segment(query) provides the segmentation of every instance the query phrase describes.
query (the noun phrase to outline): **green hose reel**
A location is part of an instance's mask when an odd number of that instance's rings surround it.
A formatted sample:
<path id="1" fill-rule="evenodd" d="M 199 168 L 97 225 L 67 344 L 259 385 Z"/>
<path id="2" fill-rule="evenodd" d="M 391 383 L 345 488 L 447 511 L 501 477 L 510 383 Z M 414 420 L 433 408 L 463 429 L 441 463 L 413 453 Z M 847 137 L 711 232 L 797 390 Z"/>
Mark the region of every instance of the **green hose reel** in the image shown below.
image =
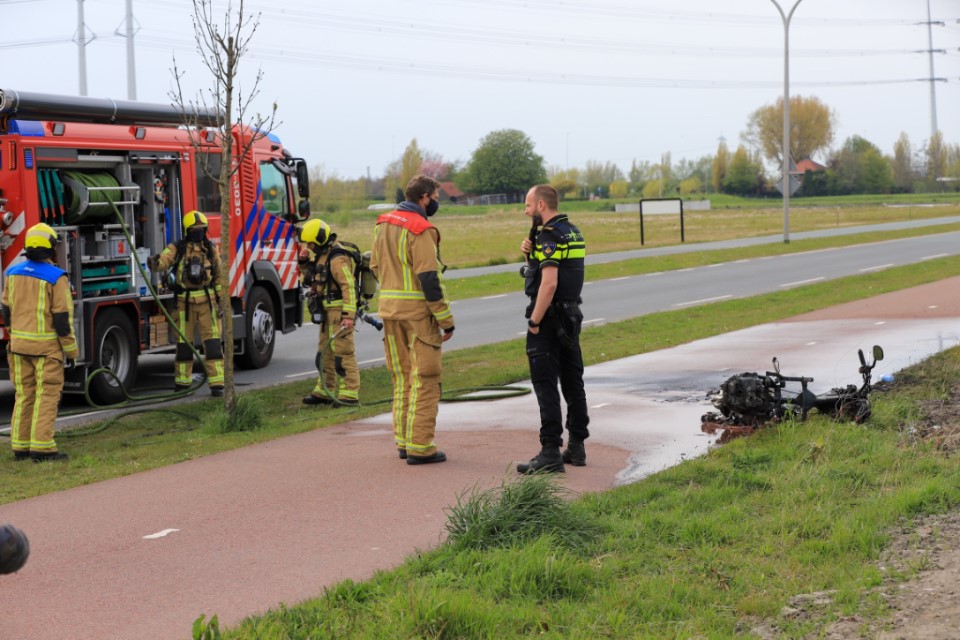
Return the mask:
<path id="1" fill-rule="evenodd" d="M 110 173 L 101 171 L 89 172 L 69 170 L 63 172 L 67 208 L 66 217 L 66 224 L 78 224 L 92 220 L 98 220 L 114 216 L 111 204 L 122 200 L 120 185 L 119 181 Z"/>

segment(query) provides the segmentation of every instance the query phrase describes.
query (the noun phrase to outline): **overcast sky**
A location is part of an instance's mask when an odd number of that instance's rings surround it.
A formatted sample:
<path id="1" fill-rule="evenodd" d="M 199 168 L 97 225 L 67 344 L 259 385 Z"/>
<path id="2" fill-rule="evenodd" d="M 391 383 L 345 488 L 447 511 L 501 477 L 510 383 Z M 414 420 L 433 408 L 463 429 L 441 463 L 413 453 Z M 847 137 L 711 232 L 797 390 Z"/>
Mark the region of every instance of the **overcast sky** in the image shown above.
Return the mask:
<path id="1" fill-rule="evenodd" d="M 247 87 L 259 68 L 264 72 L 260 104 L 264 110 L 276 99 L 282 124 L 275 131 L 293 153 L 342 177 L 379 176 L 414 137 L 423 149 L 465 162 L 486 133 L 508 127 L 526 132 L 548 165 L 580 168 L 589 160 L 614 162 L 627 171 L 632 161 L 656 161 L 667 151 L 675 161 L 713 154 L 721 136 L 735 149 L 751 112 L 783 95 L 783 23 L 772 0 L 354 0 L 342 2 L 295 0 L 267 2 L 247 1 L 247 9 L 260 13 L 260 25 L 240 72 Z M 868 139 L 888 154 L 902 131 L 918 149 L 931 134 L 931 90 L 927 25 L 927 0 L 801 0 L 790 27 L 791 95 L 816 96 L 835 110 L 838 125 L 835 147 L 854 134 Z M 2 87 L 17 90 L 79 95 L 76 0 L 0 0 Z M 143 102 L 168 102 L 173 55 L 186 74 L 182 83 L 193 92 L 209 81 L 208 72 L 196 62 L 189 0 L 132 0 L 135 18 L 136 97 Z M 88 96 L 128 98 L 126 55 L 124 0 L 84 0 L 87 34 L 97 36 L 86 48 Z M 934 55 L 936 87 L 938 127 L 949 143 L 960 143 L 960 0 L 929 0 L 933 22 L 933 48 L 948 50 Z M 786 13 L 796 0 L 778 0 Z"/>

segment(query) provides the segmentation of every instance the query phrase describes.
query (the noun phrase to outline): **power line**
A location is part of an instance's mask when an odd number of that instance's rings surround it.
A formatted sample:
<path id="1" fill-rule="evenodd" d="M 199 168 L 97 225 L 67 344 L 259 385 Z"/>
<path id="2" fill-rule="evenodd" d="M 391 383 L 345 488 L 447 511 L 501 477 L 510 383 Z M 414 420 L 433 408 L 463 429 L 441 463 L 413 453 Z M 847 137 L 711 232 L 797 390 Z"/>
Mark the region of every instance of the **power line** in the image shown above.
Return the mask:
<path id="1" fill-rule="evenodd" d="M 251 47 L 249 55 L 252 59 L 349 69 L 417 75 L 495 80 L 542 84 L 543 83 L 567 85 L 615 87 L 694 89 L 765 89 L 779 86 L 778 81 L 751 81 L 685 80 L 613 75 L 583 74 L 452 65 L 424 62 L 399 61 L 393 58 L 352 56 L 343 54 L 258 47 Z M 794 83 L 795 85 L 810 88 L 890 85 L 926 82 L 928 78 L 912 78 L 887 80 L 819 81 Z M 185 40 L 144 35 L 140 39 L 141 45 L 156 48 L 192 47 L 193 43 Z"/>
<path id="2" fill-rule="evenodd" d="M 50 39 L 0 43 L 0 49 L 11 48 L 18 48 L 38 46 L 44 46 L 60 44 L 73 42 L 73 37 L 65 37 L 63 38 L 54 38 Z M 36 0 L 17 0 L 20 1 L 38 1 Z"/>

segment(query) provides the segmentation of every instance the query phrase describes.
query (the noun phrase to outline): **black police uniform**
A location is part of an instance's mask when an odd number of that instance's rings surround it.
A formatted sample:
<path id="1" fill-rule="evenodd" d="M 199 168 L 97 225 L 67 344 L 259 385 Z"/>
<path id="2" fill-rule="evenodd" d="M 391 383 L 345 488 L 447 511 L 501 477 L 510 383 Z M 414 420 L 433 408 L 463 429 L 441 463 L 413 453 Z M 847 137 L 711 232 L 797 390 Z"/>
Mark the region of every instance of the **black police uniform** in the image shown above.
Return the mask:
<path id="1" fill-rule="evenodd" d="M 579 342 L 579 337 L 583 316 L 580 310 L 581 295 L 584 279 L 585 242 L 581 231 L 569 221 L 566 215 L 560 214 L 548 222 L 537 235 L 526 272 L 525 294 L 532 298 L 525 315 L 529 319 L 534 308 L 542 277 L 541 270 L 545 265 L 558 268 L 558 283 L 552 302 L 540 324 L 538 334 L 527 332 L 526 348 L 534 390 L 539 404 L 541 420 L 540 441 L 543 447 L 563 446 L 563 423 L 558 382 L 567 406 L 566 426 L 570 441 L 582 441 L 589 437 L 588 425 L 589 421 L 583 378 L 584 367 Z"/>

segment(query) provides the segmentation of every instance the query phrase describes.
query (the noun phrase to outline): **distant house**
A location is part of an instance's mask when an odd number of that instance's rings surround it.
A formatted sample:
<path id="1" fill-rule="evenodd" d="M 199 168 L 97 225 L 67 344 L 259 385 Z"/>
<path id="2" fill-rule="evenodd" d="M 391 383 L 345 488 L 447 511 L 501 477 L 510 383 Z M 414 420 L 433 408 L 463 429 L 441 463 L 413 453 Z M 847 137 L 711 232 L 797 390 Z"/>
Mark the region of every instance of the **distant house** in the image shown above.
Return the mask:
<path id="1" fill-rule="evenodd" d="M 466 194 L 459 189 L 452 181 L 440 182 L 441 192 L 441 201 L 445 200 L 455 204 L 462 200 Z"/>
<path id="2" fill-rule="evenodd" d="M 796 169 L 794 173 L 798 175 L 802 180 L 802 176 L 808 171 L 815 173 L 816 172 L 826 170 L 825 166 L 818 163 L 807 157 L 796 164 Z"/>

